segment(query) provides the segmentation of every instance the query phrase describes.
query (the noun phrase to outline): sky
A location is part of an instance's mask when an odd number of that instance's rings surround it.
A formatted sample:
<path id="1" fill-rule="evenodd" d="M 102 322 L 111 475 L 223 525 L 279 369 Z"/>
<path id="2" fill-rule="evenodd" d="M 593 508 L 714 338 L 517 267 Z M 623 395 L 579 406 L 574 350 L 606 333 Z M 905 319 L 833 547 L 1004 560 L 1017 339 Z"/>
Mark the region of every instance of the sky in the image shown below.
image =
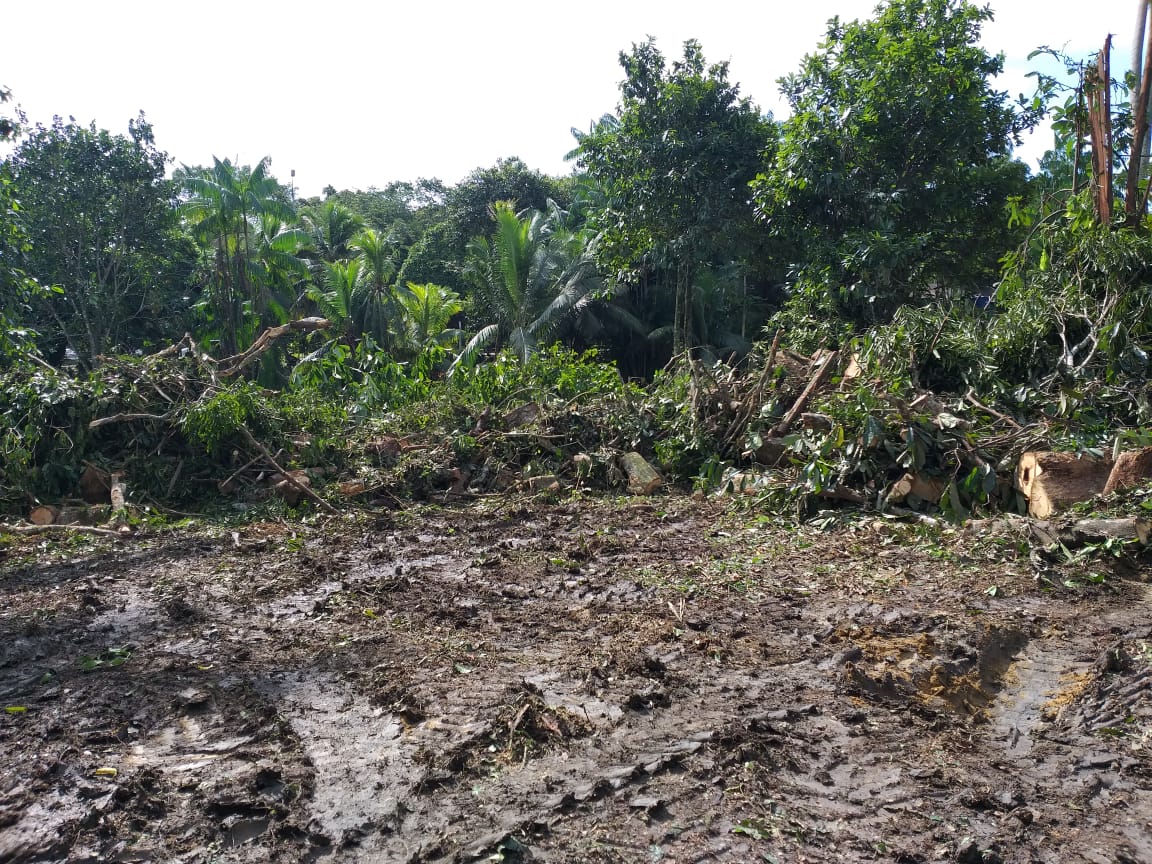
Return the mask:
<path id="1" fill-rule="evenodd" d="M 780 119 L 788 113 L 775 80 L 796 70 L 803 56 L 815 50 L 830 17 L 869 18 L 876 0 L 695 0 L 601 0 L 486 3 L 437 0 L 318 3 L 202 0 L 196 3 L 44 0 L 6 4 L 0 78 L 33 122 L 49 123 L 54 114 L 126 134 L 128 121 L 144 110 L 160 146 L 179 164 L 209 164 L 213 155 L 249 164 L 270 155 L 273 175 L 288 183 L 293 169 L 299 195 L 314 196 L 327 186 L 356 189 L 429 176 L 454 184 L 472 170 L 515 155 L 542 172 L 565 175 L 573 167 L 562 158 L 574 145 L 571 128 L 583 128 L 618 104 L 619 52 L 652 35 L 668 60 L 678 59 L 684 39 L 697 38 L 709 62 L 726 61 L 743 94 Z M 1014 95 L 1031 91 L 1027 54 L 1042 44 L 1082 56 L 1099 49 L 1108 33 L 1116 34 L 1112 70 L 1128 67 L 1137 0 L 989 0 L 996 17 L 984 30 L 983 46 L 1006 55 L 1006 72 L 994 84 Z M 1051 136 L 1044 131 L 1027 143 L 1019 155 L 1031 162 L 1047 148 Z"/>

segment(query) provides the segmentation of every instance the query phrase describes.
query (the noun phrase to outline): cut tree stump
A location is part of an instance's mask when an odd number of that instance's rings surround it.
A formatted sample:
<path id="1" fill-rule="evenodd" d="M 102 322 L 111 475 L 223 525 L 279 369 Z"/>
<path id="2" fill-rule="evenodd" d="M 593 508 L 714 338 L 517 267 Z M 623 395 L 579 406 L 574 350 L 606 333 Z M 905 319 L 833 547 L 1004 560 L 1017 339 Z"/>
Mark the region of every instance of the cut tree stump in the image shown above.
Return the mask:
<path id="1" fill-rule="evenodd" d="M 60 513 L 59 508 L 51 505 L 40 505 L 32 509 L 28 517 L 29 521 L 35 525 L 41 526 L 54 524 L 58 518 Z"/>
<path id="2" fill-rule="evenodd" d="M 1045 519 L 1069 505 L 1090 499 L 1103 492 L 1113 466 L 1111 459 L 1056 452 L 1030 451 L 1021 455 L 1016 474 L 1016 486 L 1028 501 L 1028 514 L 1034 518 Z"/>
<path id="3" fill-rule="evenodd" d="M 1123 452 L 1117 457 L 1107 481 L 1103 489 L 1103 494 L 1109 494 L 1129 488 L 1142 485 L 1152 478 L 1152 447 L 1146 447 L 1139 450 Z"/>

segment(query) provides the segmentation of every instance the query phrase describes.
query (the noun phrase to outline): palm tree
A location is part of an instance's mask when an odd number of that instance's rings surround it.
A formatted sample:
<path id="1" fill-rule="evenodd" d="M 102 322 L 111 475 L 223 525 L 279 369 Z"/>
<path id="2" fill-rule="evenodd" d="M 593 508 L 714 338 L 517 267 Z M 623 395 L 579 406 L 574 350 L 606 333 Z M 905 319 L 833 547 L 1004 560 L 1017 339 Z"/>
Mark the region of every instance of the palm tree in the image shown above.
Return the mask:
<path id="1" fill-rule="evenodd" d="M 254 167 L 234 166 L 230 160 L 213 158 L 213 167 L 197 171 L 185 168 L 184 186 L 189 196 L 181 205 L 181 212 L 194 235 L 211 257 L 208 292 L 222 330 L 222 343 L 227 354 L 240 350 L 241 330 L 250 309 L 259 308 L 264 287 L 259 282 L 259 268 L 251 267 L 254 248 L 253 236 L 261 219 L 266 215 L 287 223 L 294 218 L 294 212 L 282 186 L 268 172 L 270 159 L 266 157 Z"/>
<path id="2" fill-rule="evenodd" d="M 477 237 L 469 244 L 464 273 L 475 287 L 475 314 L 490 323 L 483 325 L 467 344 L 453 365 L 471 361 L 483 348 L 509 346 L 524 363 L 542 339 L 553 333 L 564 317 L 587 304 L 598 283 L 590 255 L 574 255 L 563 234 L 557 235 L 548 214 L 531 210 L 518 215 L 510 202 L 497 202 L 494 207 L 495 232 L 491 239 Z"/>
<path id="3" fill-rule="evenodd" d="M 351 240 L 350 247 L 362 264 L 362 276 L 356 299 L 356 306 L 362 328 L 373 335 L 379 345 L 392 350 L 392 327 L 400 313 L 396 297 L 404 292 L 391 284 L 396 272 L 392 245 L 386 238 L 374 229 L 368 228 L 363 230 Z"/>
<path id="4" fill-rule="evenodd" d="M 311 251 L 320 262 L 332 262 L 349 259 L 355 254 L 352 248 L 353 241 L 364 228 L 364 222 L 361 217 L 346 207 L 334 201 L 328 201 L 317 207 L 302 208 L 300 215 L 300 222 L 310 239 Z M 320 273 L 323 268 L 317 268 Z"/>
<path id="5" fill-rule="evenodd" d="M 362 289 L 363 266 L 359 258 L 347 261 L 323 262 L 323 285 L 312 285 L 309 295 L 322 313 L 333 323 L 334 339 L 353 346 L 363 332 L 361 317 L 357 315 L 358 295 Z"/>
<path id="6" fill-rule="evenodd" d="M 432 283 L 424 284 L 408 283 L 403 293 L 397 293 L 397 299 L 402 311 L 396 342 L 397 351 L 407 359 L 413 359 L 432 346 L 444 348 L 459 341 L 462 334 L 460 330 L 450 329 L 448 325 L 453 317 L 464 310 L 458 294 L 450 289 Z"/>

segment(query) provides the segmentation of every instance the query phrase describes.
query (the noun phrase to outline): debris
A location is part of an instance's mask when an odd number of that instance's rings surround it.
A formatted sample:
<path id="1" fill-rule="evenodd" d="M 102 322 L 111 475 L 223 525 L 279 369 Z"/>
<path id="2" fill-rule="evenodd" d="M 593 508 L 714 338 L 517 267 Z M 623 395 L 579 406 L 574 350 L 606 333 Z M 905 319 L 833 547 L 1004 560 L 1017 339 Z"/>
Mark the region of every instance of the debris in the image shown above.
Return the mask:
<path id="1" fill-rule="evenodd" d="M 622 455 L 619 461 L 628 479 L 628 490 L 631 494 L 640 495 L 651 495 L 662 486 L 664 481 L 656 470 L 638 453 L 632 451 Z"/>
<path id="2" fill-rule="evenodd" d="M 839 358 L 839 351 L 820 356 L 815 362 L 821 363 L 807 385 L 788 412 L 773 431 L 774 435 L 781 437 L 787 433 L 804 410 L 812 396 L 827 379 Z"/>

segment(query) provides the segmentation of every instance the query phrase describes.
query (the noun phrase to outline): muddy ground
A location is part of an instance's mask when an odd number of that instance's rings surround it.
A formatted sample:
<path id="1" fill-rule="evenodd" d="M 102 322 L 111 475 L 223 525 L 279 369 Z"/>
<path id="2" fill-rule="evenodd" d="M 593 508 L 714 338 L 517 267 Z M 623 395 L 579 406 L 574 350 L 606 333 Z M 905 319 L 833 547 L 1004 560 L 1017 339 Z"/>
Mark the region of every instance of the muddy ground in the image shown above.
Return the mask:
<path id="1" fill-rule="evenodd" d="M 299 524 L 277 522 L 132 539 L 23 539 L 0 552 L 0 841 L 0 861 L 427 862 L 467 861 L 642 862 L 1152 862 L 1152 591 L 1138 568 L 1080 564 L 1053 570 L 1013 536 L 938 535 L 881 521 L 796 529 L 710 502 L 666 498 L 404 511 Z"/>

